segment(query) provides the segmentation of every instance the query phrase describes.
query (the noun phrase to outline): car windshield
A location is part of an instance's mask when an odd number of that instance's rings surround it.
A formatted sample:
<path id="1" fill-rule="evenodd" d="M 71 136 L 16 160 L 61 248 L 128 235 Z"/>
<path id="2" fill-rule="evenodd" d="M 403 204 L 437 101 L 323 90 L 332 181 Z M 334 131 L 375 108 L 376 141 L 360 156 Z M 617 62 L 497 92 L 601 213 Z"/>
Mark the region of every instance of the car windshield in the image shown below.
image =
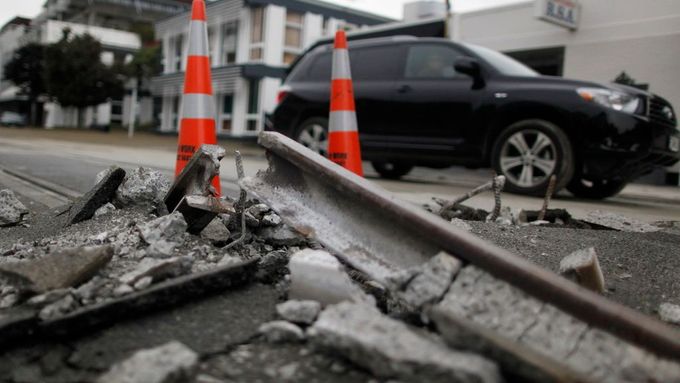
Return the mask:
<path id="1" fill-rule="evenodd" d="M 479 56 L 502 74 L 510 76 L 516 76 L 535 77 L 540 75 L 540 74 L 523 64 L 508 56 L 496 51 L 476 45 L 465 44 L 465 47 L 469 49 Z"/>

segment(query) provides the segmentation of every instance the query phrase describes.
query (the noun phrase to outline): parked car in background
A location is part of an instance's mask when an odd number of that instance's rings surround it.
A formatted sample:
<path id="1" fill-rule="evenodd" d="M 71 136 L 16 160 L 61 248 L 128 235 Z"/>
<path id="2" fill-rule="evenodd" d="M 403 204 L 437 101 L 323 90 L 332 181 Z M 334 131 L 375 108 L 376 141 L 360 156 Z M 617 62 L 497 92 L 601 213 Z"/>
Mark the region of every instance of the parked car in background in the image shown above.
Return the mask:
<path id="1" fill-rule="evenodd" d="M 5 111 L 0 114 L 0 125 L 5 126 L 25 126 L 27 122 L 26 117 L 18 113 L 9 111 Z"/>
<path id="2" fill-rule="evenodd" d="M 393 37 L 350 42 L 350 54 L 362 153 L 380 175 L 387 178 L 400 178 L 416 166 L 443 168 L 455 165 L 492 168 L 507 178 L 505 190 L 537 196 L 545 192 L 551 175 L 557 175 L 557 191 L 565 187 L 576 196 L 586 198 L 604 198 L 617 194 L 630 181 L 659 167 L 672 165 L 679 160 L 680 133 L 675 113 L 670 103 L 659 96 L 635 88 L 543 76 L 504 54 L 479 46 L 434 38 Z M 322 155 L 326 154 L 332 53 L 332 45 L 323 45 L 310 50 L 292 66 L 279 96 L 279 105 L 267 122 L 267 129 L 278 131 L 293 138 Z"/>

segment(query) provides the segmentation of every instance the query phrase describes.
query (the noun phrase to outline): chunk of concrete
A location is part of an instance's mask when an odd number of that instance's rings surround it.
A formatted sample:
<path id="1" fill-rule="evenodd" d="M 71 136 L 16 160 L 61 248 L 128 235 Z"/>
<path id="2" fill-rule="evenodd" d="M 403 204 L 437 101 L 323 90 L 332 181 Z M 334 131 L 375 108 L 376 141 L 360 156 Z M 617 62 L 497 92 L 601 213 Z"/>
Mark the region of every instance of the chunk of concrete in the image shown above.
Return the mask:
<path id="1" fill-rule="evenodd" d="M 152 256 L 167 257 L 172 255 L 176 246 L 180 244 L 183 240 L 183 236 L 186 231 L 188 226 L 182 214 L 177 212 L 164 216 L 138 226 L 142 238 L 149 246 L 147 252 Z"/>
<path id="2" fill-rule="evenodd" d="M 301 300 L 289 300 L 276 306 L 276 310 L 279 316 L 287 321 L 299 324 L 306 325 L 312 324 L 317 317 L 321 309 L 321 306 L 319 302 L 308 300 L 305 301 Z"/>
<path id="3" fill-rule="evenodd" d="M 29 213 L 28 209 L 16 197 L 13 191 L 8 189 L 0 190 L 0 227 L 12 226 L 20 223 L 25 215 Z"/>
<path id="4" fill-rule="evenodd" d="M 266 243 L 278 246 L 298 246 L 306 244 L 306 239 L 287 225 L 280 225 L 273 227 L 262 227 L 257 233 Z"/>
<path id="5" fill-rule="evenodd" d="M 200 233 L 201 238 L 211 242 L 214 246 L 222 246 L 226 245 L 230 238 L 231 234 L 227 227 L 219 217 L 215 217 Z"/>
<path id="6" fill-rule="evenodd" d="M 146 277 L 151 277 L 153 282 L 156 282 L 164 279 L 183 275 L 190 272 L 192 263 L 191 258 L 185 257 L 175 257 L 171 258 L 163 259 L 146 258 L 142 259 L 136 269 L 125 274 L 119 279 L 123 283 L 132 286 L 140 280 Z"/>
<path id="7" fill-rule="evenodd" d="M 0 273 L 7 273 L 19 276 L 31 282 L 30 290 L 40 294 L 55 289 L 73 287 L 85 282 L 91 278 L 112 259 L 114 251 L 112 246 L 101 246 L 99 247 L 84 247 L 68 249 L 33 260 L 10 263 L 4 263 L 0 265 Z"/>
<path id="8" fill-rule="evenodd" d="M 116 364 L 107 372 L 98 378 L 97 383 L 180 383 L 192 381 L 196 375 L 199 359 L 198 354 L 180 342 L 173 341 L 154 348 L 138 351 L 129 358 Z"/>
<path id="9" fill-rule="evenodd" d="M 559 273 L 569 279 L 577 283 L 582 286 L 599 293 L 603 293 L 605 289 L 604 277 L 601 270 L 596 252 L 594 248 L 587 248 L 589 249 L 575 251 L 560 261 Z"/>
<path id="10" fill-rule="evenodd" d="M 77 307 L 77 303 L 72 295 L 68 294 L 63 298 L 53 303 L 49 304 L 42 308 L 39 313 L 39 317 L 43 320 L 53 319 L 68 313 Z"/>
<path id="11" fill-rule="evenodd" d="M 335 257 L 324 251 L 307 249 L 294 253 L 289 262 L 289 267 L 291 274 L 291 284 L 289 293 L 290 299 L 309 300 L 315 300 L 324 305 L 332 304 L 344 301 L 361 302 L 375 305 L 375 299 L 360 289 L 350 278 L 339 261 Z"/>
<path id="12" fill-rule="evenodd" d="M 281 224 L 282 220 L 280 216 L 274 213 L 270 213 L 265 215 L 264 215 L 260 222 L 263 226 L 277 226 Z"/>
<path id="13" fill-rule="evenodd" d="M 111 203 L 107 203 L 95 211 L 94 216 L 95 217 L 97 217 L 108 214 L 116 210 L 116 207 Z"/>
<path id="14" fill-rule="evenodd" d="M 267 322 L 260 326 L 259 331 L 269 343 L 298 343 L 304 340 L 305 336 L 303 330 L 295 324 L 285 321 L 279 321 Z"/>
<path id="15" fill-rule="evenodd" d="M 449 254 L 442 252 L 433 257 L 431 260 L 420 266 L 395 274 L 387 279 L 388 288 L 411 309 L 416 310 L 421 310 L 425 305 L 437 303 L 445 294 L 452 282 L 455 276 L 460 270 L 462 266 L 462 262 Z"/>
<path id="16" fill-rule="evenodd" d="M 661 228 L 639 220 L 614 213 L 597 210 L 590 212 L 586 217 L 581 219 L 583 221 L 587 223 L 612 229 L 627 232 L 654 232 L 662 230 Z"/>
<path id="17" fill-rule="evenodd" d="M 439 339 L 416 332 L 403 323 L 385 316 L 375 308 L 362 304 L 344 302 L 325 309 L 308 332 L 309 337 L 313 344 L 339 353 L 344 357 L 369 370 L 379 378 L 393 378 L 407 382 L 503 382 L 497 365 L 493 362 L 475 354 L 456 351 L 448 348 Z"/>
<path id="18" fill-rule="evenodd" d="M 111 169 L 91 190 L 74 202 L 69 211 L 68 224 L 73 224 L 87 220 L 93 217 L 95 213 L 99 208 L 112 201 L 115 197 L 118 188 L 124 180 L 126 173 L 123 169 L 117 167 Z"/>
<path id="19" fill-rule="evenodd" d="M 129 172 L 124 181 L 118 189 L 115 200 L 118 205 L 127 206 L 138 204 L 157 204 L 162 201 L 170 188 L 171 183 L 164 175 L 157 171 L 147 168 L 140 167 L 130 172 Z"/>
<path id="20" fill-rule="evenodd" d="M 265 204 L 255 204 L 246 209 L 246 212 L 251 214 L 255 219 L 260 220 L 264 217 L 264 215 L 270 211 L 270 207 Z"/>
<path id="21" fill-rule="evenodd" d="M 658 311 L 660 319 L 665 322 L 677 325 L 680 325 L 680 306 L 675 304 L 667 303 L 662 303 L 659 307 Z"/>

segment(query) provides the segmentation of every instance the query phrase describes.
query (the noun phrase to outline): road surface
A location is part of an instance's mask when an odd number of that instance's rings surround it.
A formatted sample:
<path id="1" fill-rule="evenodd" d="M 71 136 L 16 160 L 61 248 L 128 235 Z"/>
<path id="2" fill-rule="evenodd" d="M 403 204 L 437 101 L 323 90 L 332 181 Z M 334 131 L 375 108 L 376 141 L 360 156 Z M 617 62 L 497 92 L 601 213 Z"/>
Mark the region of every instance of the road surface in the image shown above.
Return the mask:
<path id="1" fill-rule="evenodd" d="M 56 184 L 82 194 L 92 187 L 96 173 L 114 164 L 129 169 L 141 166 L 154 168 L 169 176 L 173 175 L 176 155 L 171 145 L 157 145 L 147 148 L 136 145 L 121 145 L 117 140 L 109 140 L 106 134 L 100 134 L 93 139 L 77 142 L 55 139 L 55 134 L 45 137 L 31 135 L 23 136 L 19 133 L 3 134 L 6 130 L 0 128 L 0 166 L 15 173 Z M 565 191 L 555 198 L 550 207 L 567 209 L 577 217 L 597 209 L 615 212 L 650 222 L 664 220 L 680 220 L 680 188 L 655 186 L 631 185 L 618 196 L 604 201 L 578 200 Z M 374 173 L 369 164 L 365 164 L 367 177 L 381 186 L 395 193 L 405 200 L 419 204 L 431 201 L 433 196 L 449 199 L 465 193 L 474 187 L 489 180 L 491 176 L 490 170 L 470 170 L 457 167 L 441 170 L 418 168 L 400 181 L 382 180 Z M 237 195 L 236 174 L 233 156 L 229 155 L 222 161 L 221 178 L 224 194 Z M 268 166 L 264 155 L 250 144 L 243 144 L 246 148 L 244 162 L 246 174 L 252 175 Z M 513 208 L 540 209 L 542 199 L 503 193 L 503 204 Z M 469 205 L 490 210 L 493 204 L 492 196 L 488 194 L 476 197 L 469 201 Z M 0 184 L 7 186 L 0 178 Z"/>

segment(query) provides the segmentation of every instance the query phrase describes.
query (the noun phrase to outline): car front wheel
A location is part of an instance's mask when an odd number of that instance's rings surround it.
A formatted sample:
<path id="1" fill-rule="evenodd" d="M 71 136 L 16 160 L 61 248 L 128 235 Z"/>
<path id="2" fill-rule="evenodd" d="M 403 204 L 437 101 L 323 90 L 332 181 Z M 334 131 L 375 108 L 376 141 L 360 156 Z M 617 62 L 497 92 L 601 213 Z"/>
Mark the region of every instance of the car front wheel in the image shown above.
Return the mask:
<path id="1" fill-rule="evenodd" d="M 590 181 L 579 177 L 574 179 L 567 185 L 567 189 L 576 197 L 588 199 L 604 199 L 616 195 L 626 186 L 628 182 L 624 180 L 606 180 Z"/>
<path id="2" fill-rule="evenodd" d="M 556 174 L 557 182 L 555 192 L 559 191 L 570 182 L 574 174 L 574 164 L 573 153 L 570 141 L 561 129 L 554 124 L 543 120 L 525 120 L 513 124 L 503 130 L 495 142 L 492 153 L 492 165 L 497 173 L 506 177 L 506 183 L 505 190 L 517 193 L 533 195 L 543 195 L 547 188 L 551 176 Z"/>
<path id="3" fill-rule="evenodd" d="M 328 119 L 317 117 L 315 118 L 311 118 L 303 122 L 298 129 L 295 138 L 298 142 L 315 152 L 325 157 L 328 157 Z"/>

